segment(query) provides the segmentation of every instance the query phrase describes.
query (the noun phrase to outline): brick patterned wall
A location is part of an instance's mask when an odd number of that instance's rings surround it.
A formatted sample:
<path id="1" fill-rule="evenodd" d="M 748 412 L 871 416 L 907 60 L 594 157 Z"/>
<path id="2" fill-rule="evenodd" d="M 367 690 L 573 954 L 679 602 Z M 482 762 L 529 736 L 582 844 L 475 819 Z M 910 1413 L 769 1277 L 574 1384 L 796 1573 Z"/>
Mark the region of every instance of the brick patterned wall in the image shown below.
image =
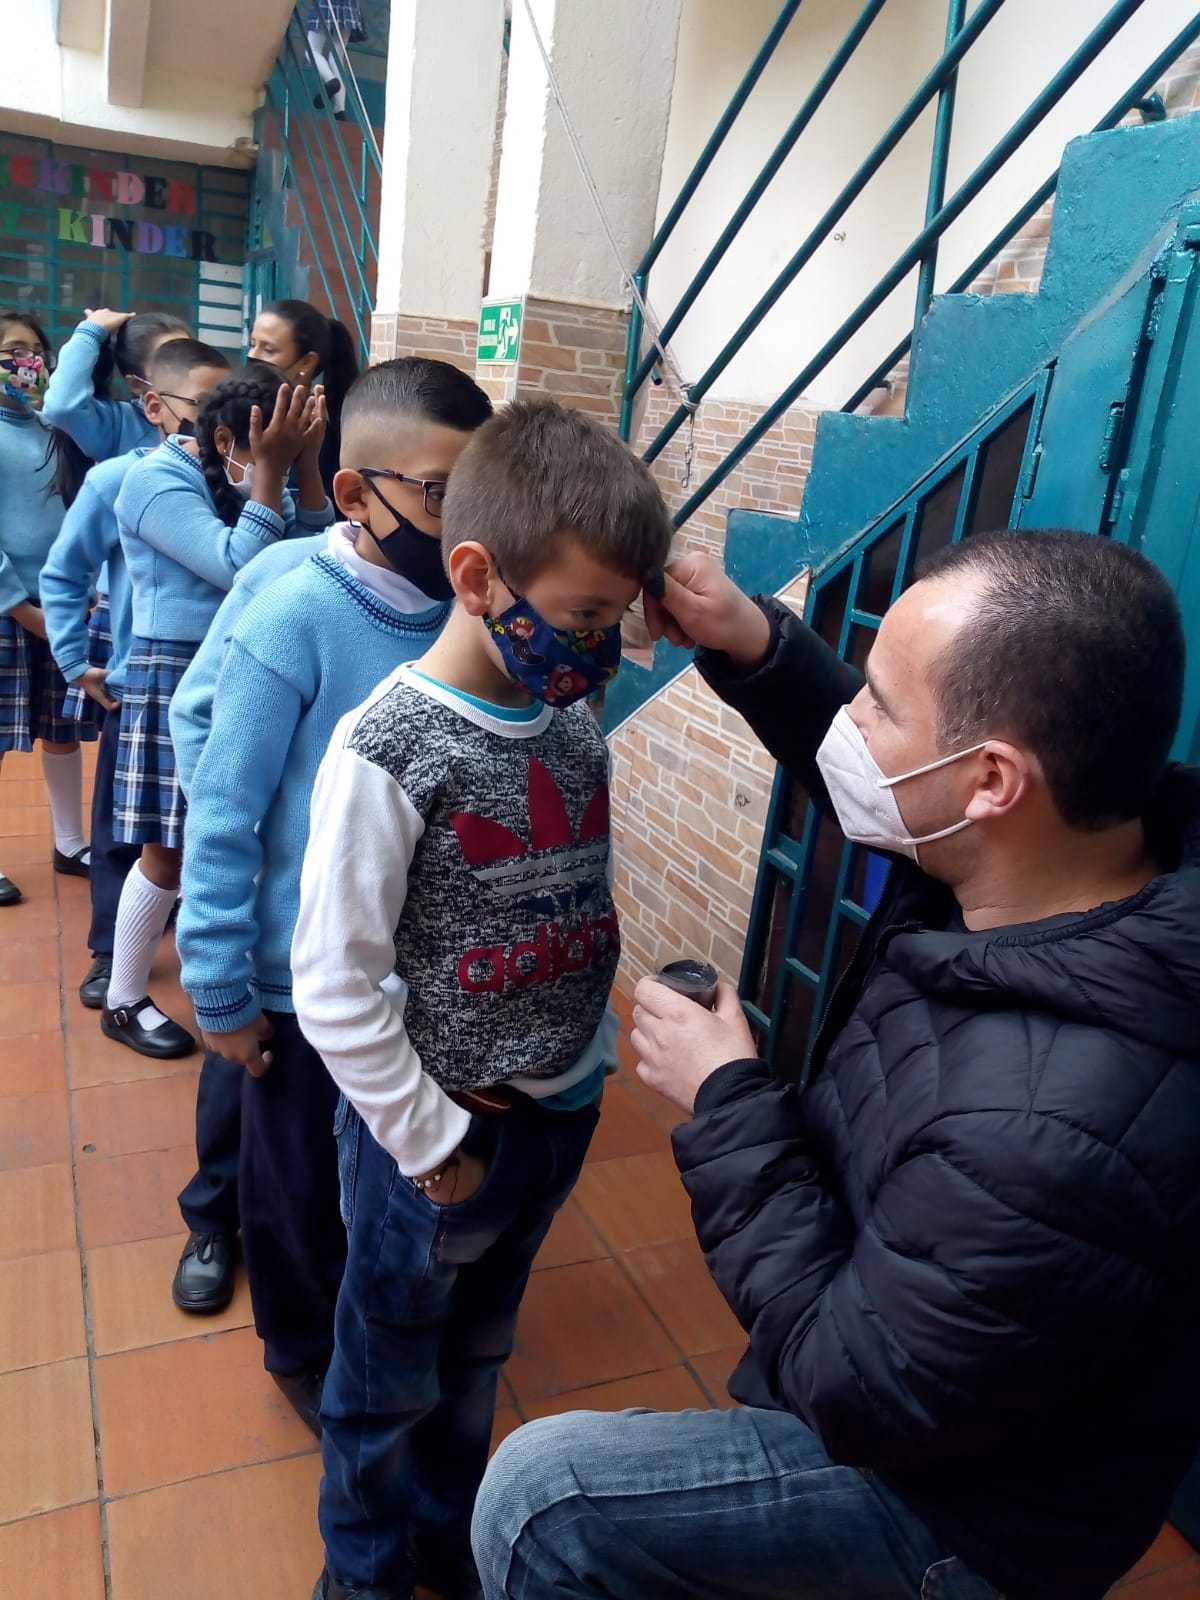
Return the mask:
<path id="1" fill-rule="evenodd" d="M 476 330 L 475 324 L 467 320 L 399 314 L 375 314 L 372 319 L 370 357 L 372 363 L 400 356 L 419 356 L 446 361 L 469 373 L 474 374 Z"/>
<path id="2" fill-rule="evenodd" d="M 501 365 L 479 364 L 474 376 L 496 402 L 542 393 L 561 403 L 595 415 L 615 425 L 619 418 L 625 363 L 627 313 L 618 309 L 556 301 L 526 296 L 518 361 Z"/>

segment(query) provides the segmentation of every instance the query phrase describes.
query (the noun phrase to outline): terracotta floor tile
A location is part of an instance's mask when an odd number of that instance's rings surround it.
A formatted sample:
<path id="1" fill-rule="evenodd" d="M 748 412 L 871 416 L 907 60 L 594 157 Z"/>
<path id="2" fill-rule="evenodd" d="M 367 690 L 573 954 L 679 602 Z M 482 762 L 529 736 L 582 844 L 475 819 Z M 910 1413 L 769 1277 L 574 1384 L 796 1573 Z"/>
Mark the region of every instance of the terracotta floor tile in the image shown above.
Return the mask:
<path id="1" fill-rule="evenodd" d="M 746 1346 L 744 1342 L 731 1347 L 691 1357 L 688 1363 L 715 1405 L 723 1409 L 730 1409 L 737 1403 L 729 1396 L 727 1386 L 728 1378 L 744 1354 Z"/>
<path id="2" fill-rule="evenodd" d="M 143 1152 L 102 1160 L 81 1161 L 79 1172 L 80 1209 L 84 1247 L 88 1249 L 164 1236 L 176 1238 L 181 1249 L 185 1232 L 176 1197 L 195 1170 L 196 1154 L 192 1144 L 164 1150 Z"/>
<path id="3" fill-rule="evenodd" d="M 46 896 L 35 896 L 28 887 L 24 870 L 18 866 L 14 867 L 5 858 L 5 853 L 0 849 L 0 871 L 5 873 L 25 892 L 26 898 L 15 906 L 0 908 L 5 941 L 26 942 L 55 939 L 59 933 L 59 909 L 52 892 Z M 39 1031 L 31 1024 L 27 1029 L 18 1031 Z M 59 1026 L 57 1017 L 54 1025 Z"/>
<path id="4" fill-rule="evenodd" d="M 108 1514 L 113 1600 L 210 1600 L 253 1596 L 255 1600 L 296 1600 L 309 1595 L 322 1566 L 322 1546 L 315 1513 L 321 1469 L 320 1456 L 313 1454 L 200 1478 L 110 1503 Z"/>
<path id="5" fill-rule="evenodd" d="M 726 1347 L 737 1341 L 743 1331 L 711 1278 L 695 1237 L 634 1249 L 622 1255 L 621 1261 L 680 1348 L 689 1356 Z"/>
<path id="6" fill-rule="evenodd" d="M 70 1160 L 70 1133 L 66 1090 L 59 1091 L 7 1096 L 0 1103 L 0 1170 L 62 1163 Z"/>
<path id="7" fill-rule="evenodd" d="M 92 1503 L 64 1509 L 0 1527 L 0 1570 L 4 1575 L 6 1594 L 43 1600 L 104 1600 L 104 1577 L 98 1504 Z"/>
<path id="8" fill-rule="evenodd" d="M 574 1195 L 587 1216 L 611 1248 L 618 1251 L 692 1235 L 690 1204 L 671 1155 L 666 1152 L 625 1157 L 584 1167 Z"/>
<path id="9" fill-rule="evenodd" d="M 1200 1559 L 1195 1559 L 1152 1574 L 1130 1584 L 1120 1586 L 1115 1592 L 1124 1600 L 1196 1600 L 1200 1593 Z"/>
<path id="10" fill-rule="evenodd" d="M 61 1026 L 61 999 L 57 969 L 50 979 L 24 982 L 6 982 L 0 990 L 0 1037 L 10 1039 L 16 1036 L 53 1031 Z"/>
<path id="11" fill-rule="evenodd" d="M 7 939 L 0 945 L 0 985 L 8 986 L 33 979 L 59 982 L 59 947 L 57 934 L 51 934 L 35 940 Z"/>
<path id="12" fill-rule="evenodd" d="M 44 782 L 39 776 L 27 776 L 15 775 L 9 779 L 6 759 L 2 773 L 4 787 L 0 791 L 0 814 L 9 807 L 34 806 L 48 807 L 47 793 Z"/>
<path id="13" fill-rule="evenodd" d="M 589 1163 L 636 1155 L 663 1151 L 668 1148 L 668 1139 L 661 1127 L 650 1118 L 629 1092 L 627 1084 L 622 1081 L 610 1081 L 605 1087 L 600 1120 L 588 1154 Z"/>
<path id="14" fill-rule="evenodd" d="M 505 1370 L 520 1403 L 592 1384 L 678 1364 L 681 1356 L 614 1261 L 601 1260 L 535 1273 L 530 1280 L 521 1313 L 515 1350 Z"/>
<path id="15" fill-rule="evenodd" d="M 78 1253 L 74 1248 L 0 1261 L 0 1373 L 86 1355 L 82 1281 Z"/>
<path id="16" fill-rule="evenodd" d="M 74 1250 L 76 1246 L 75 1205 L 71 1168 L 66 1162 L 38 1167 L 22 1168 L 0 1173 L 0 1260 L 52 1251 Z"/>
<path id="17" fill-rule="evenodd" d="M 608 1254 L 607 1248 L 590 1224 L 573 1198 L 568 1198 L 556 1217 L 535 1261 L 535 1271 L 600 1258 Z"/>
<path id="18" fill-rule="evenodd" d="M 670 1411 L 689 1409 L 711 1409 L 709 1398 L 687 1368 L 676 1366 L 588 1387 L 547 1398 L 527 1401 L 523 1408 L 528 1420 L 579 1410 L 614 1411 L 636 1407 Z"/>
<path id="19" fill-rule="evenodd" d="M 316 1442 L 263 1368 L 261 1343 L 250 1328 L 106 1356 L 95 1364 L 102 1461 L 106 1494 L 119 1496 L 225 1470 L 316 1450 Z"/>
<path id="20" fill-rule="evenodd" d="M 622 990 L 614 988 L 611 994 L 610 1002 L 621 1023 L 622 1032 L 626 1031 L 631 1024 L 633 1007 L 633 998 Z"/>
<path id="21" fill-rule="evenodd" d="M 79 1005 L 77 1012 L 69 1011 L 68 1031 L 65 1037 L 70 1088 L 77 1090 L 113 1084 L 138 1082 L 198 1073 L 199 1056 L 164 1061 L 145 1057 L 100 1033 L 98 1014 Z"/>
<path id="22" fill-rule="evenodd" d="M 24 864 L 36 864 L 49 863 L 51 859 L 51 843 L 48 832 L 34 835 L 14 835 L 4 839 L 0 846 L 0 869 L 20 883 L 21 877 L 20 872 L 10 872 L 9 869 L 19 867 Z M 4 914 L 6 918 L 16 913 L 6 908 Z"/>
<path id="23" fill-rule="evenodd" d="M 1149 1550 L 1126 1576 L 1122 1583 L 1135 1582 L 1147 1576 L 1185 1560 L 1194 1559 L 1197 1553 L 1180 1532 L 1168 1523 L 1162 1529 Z"/>
<path id="24" fill-rule="evenodd" d="M 53 870 L 50 858 L 50 849 L 47 843 L 43 857 L 23 862 L 20 872 L 20 886 L 26 897 L 25 911 L 29 908 L 29 902 L 42 901 L 57 904 L 56 890 L 61 878 Z M 0 929 L 17 927 L 22 907 L 4 908 L 3 918 L 0 922 Z M 6 841 L 5 845 L 0 845 L 0 869 L 4 858 L 12 859 L 7 848 L 14 841 Z"/>
<path id="25" fill-rule="evenodd" d="M 0 1523 L 92 1499 L 98 1495 L 88 1367 L 85 1358 L 0 1374 Z"/>
<path id="26" fill-rule="evenodd" d="M 186 1067 L 187 1063 L 164 1063 L 169 1075 L 140 1082 L 121 1083 L 79 1090 L 74 1094 L 76 1136 L 81 1150 L 81 1160 L 107 1157 L 186 1144 L 194 1138 L 198 1059 L 195 1066 L 183 1071 L 169 1072 L 171 1066 Z"/>
<path id="27" fill-rule="evenodd" d="M 240 1275 L 232 1304 L 219 1315 L 199 1318 L 177 1310 L 170 1296 L 172 1278 L 186 1237 L 181 1226 L 175 1235 L 115 1245 L 88 1251 L 88 1267 L 95 1349 L 101 1355 L 206 1335 L 251 1325 L 252 1313 L 244 1275 Z"/>
<path id="28" fill-rule="evenodd" d="M 37 1094 L 66 1089 L 63 1036 L 57 1029 L 51 1032 L 22 1036 L 19 1041 L 5 1041 L 0 1048 L 0 1097 Z"/>
<path id="29" fill-rule="evenodd" d="M 628 1092 L 648 1116 L 668 1135 L 684 1120 L 683 1113 L 669 1101 L 645 1085 L 635 1076 L 631 1076 L 626 1082 Z"/>
<path id="30" fill-rule="evenodd" d="M 0 807 L 0 841 L 7 837 L 33 835 L 44 837 L 49 829 L 49 809 L 47 804 L 23 805 L 7 803 L 7 796 L 6 803 Z M 0 843 L 0 854 L 3 854 L 3 842 Z"/>

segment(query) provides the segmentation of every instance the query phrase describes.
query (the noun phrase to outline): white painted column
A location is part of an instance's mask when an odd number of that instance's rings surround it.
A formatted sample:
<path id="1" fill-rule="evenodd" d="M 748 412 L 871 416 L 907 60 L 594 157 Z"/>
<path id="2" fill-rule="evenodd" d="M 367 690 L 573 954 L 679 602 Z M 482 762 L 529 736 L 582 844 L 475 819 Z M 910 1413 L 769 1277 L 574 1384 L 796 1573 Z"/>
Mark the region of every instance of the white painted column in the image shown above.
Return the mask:
<path id="1" fill-rule="evenodd" d="M 533 12 L 588 163 L 626 259 L 634 265 L 653 232 L 673 82 L 681 0 L 532 0 Z M 515 298 L 520 296 L 617 308 L 626 305 L 618 268 L 575 161 L 522 0 L 513 0 L 511 48 L 489 296 Z"/>
<path id="2" fill-rule="evenodd" d="M 488 197 L 503 44 L 504 0 L 392 0 L 387 75 L 387 112 L 383 157 L 377 315 L 476 321 L 483 277 L 485 215 Z"/>

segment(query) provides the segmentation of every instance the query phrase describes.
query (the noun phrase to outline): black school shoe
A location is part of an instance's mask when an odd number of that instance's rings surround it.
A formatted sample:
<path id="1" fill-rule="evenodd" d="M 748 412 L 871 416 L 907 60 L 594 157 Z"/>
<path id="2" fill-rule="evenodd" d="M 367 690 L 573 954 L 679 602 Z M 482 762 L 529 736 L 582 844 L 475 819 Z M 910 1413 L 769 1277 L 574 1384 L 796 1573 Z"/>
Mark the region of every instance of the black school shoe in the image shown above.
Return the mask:
<path id="1" fill-rule="evenodd" d="M 79 997 L 82 1004 L 90 1010 L 103 1010 L 112 971 L 112 955 L 96 955 L 79 989 Z"/>
<path id="2" fill-rule="evenodd" d="M 227 1233 L 200 1233 L 192 1230 L 179 1261 L 172 1285 L 172 1298 L 178 1308 L 190 1314 L 209 1315 L 221 1312 L 228 1306 L 233 1296 L 236 1276 L 236 1239 Z"/>
<path id="3" fill-rule="evenodd" d="M 20 903 L 22 899 L 22 892 L 19 887 L 4 875 L 0 873 L 0 907 L 11 906 Z"/>
<path id="4" fill-rule="evenodd" d="M 85 846 L 70 856 L 55 847 L 53 853 L 53 861 L 54 871 L 61 875 L 80 877 L 86 879 L 90 879 L 90 847 Z"/>
<path id="5" fill-rule="evenodd" d="M 323 1395 L 324 1374 L 319 1373 L 297 1374 L 285 1374 L 271 1373 L 270 1376 L 302 1421 L 319 1440 L 322 1436 L 320 1412 Z"/>
<path id="6" fill-rule="evenodd" d="M 101 1012 L 101 1031 L 108 1037 L 127 1046 L 141 1055 L 154 1059 L 173 1059 L 188 1056 L 196 1050 L 196 1042 L 190 1033 L 170 1019 L 156 1028 L 148 1028 L 141 1023 L 140 1014 L 154 1002 L 147 996 L 132 1004 L 111 1009 L 104 1007 Z"/>
<path id="7" fill-rule="evenodd" d="M 313 1590 L 312 1600 L 412 1600 L 413 1593 L 411 1589 L 402 1590 L 377 1586 L 361 1587 L 346 1587 L 337 1582 L 325 1569 Z"/>

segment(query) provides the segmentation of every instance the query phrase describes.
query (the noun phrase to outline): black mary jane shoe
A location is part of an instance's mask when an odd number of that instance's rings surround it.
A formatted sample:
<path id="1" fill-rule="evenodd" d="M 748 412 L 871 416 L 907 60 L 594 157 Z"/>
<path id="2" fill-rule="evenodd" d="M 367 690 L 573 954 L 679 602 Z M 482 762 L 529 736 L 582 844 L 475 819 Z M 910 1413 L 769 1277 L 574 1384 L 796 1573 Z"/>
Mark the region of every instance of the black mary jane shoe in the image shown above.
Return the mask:
<path id="1" fill-rule="evenodd" d="M 324 1376 L 320 1373 L 290 1374 L 270 1373 L 271 1378 L 305 1425 L 319 1440 L 322 1436 L 320 1412 L 323 1395 Z"/>
<path id="2" fill-rule="evenodd" d="M 202 1233 L 192 1230 L 181 1256 L 172 1284 L 172 1299 L 178 1308 L 191 1314 L 200 1315 L 218 1314 L 228 1306 L 233 1297 L 236 1275 L 236 1240 L 231 1234 L 220 1232 Z"/>
<path id="3" fill-rule="evenodd" d="M 196 1041 L 188 1031 L 170 1019 L 154 1029 L 146 1027 L 140 1021 L 141 1013 L 154 1002 L 147 996 L 132 1004 L 112 1008 L 104 1007 L 101 1012 L 101 1031 L 108 1037 L 125 1045 L 143 1056 L 154 1059 L 175 1059 L 191 1055 L 196 1050 Z"/>
<path id="4" fill-rule="evenodd" d="M 23 897 L 20 888 L 4 875 L 0 873 L 0 907 L 12 906 L 20 903 Z"/>
<path id="5" fill-rule="evenodd" d="M 70 856 L 55 847 L 53 853 L 53 869 L 57 874 L 90 879 L 90 847 L 84 847 Z"/>
<path id="6" fill-rule="evenodd" d="M 79 997 L 82 1004 L 90 1010 L 103 1010 L 112 973 L 112 955 L 96 955 L 79 989 Z"/>

